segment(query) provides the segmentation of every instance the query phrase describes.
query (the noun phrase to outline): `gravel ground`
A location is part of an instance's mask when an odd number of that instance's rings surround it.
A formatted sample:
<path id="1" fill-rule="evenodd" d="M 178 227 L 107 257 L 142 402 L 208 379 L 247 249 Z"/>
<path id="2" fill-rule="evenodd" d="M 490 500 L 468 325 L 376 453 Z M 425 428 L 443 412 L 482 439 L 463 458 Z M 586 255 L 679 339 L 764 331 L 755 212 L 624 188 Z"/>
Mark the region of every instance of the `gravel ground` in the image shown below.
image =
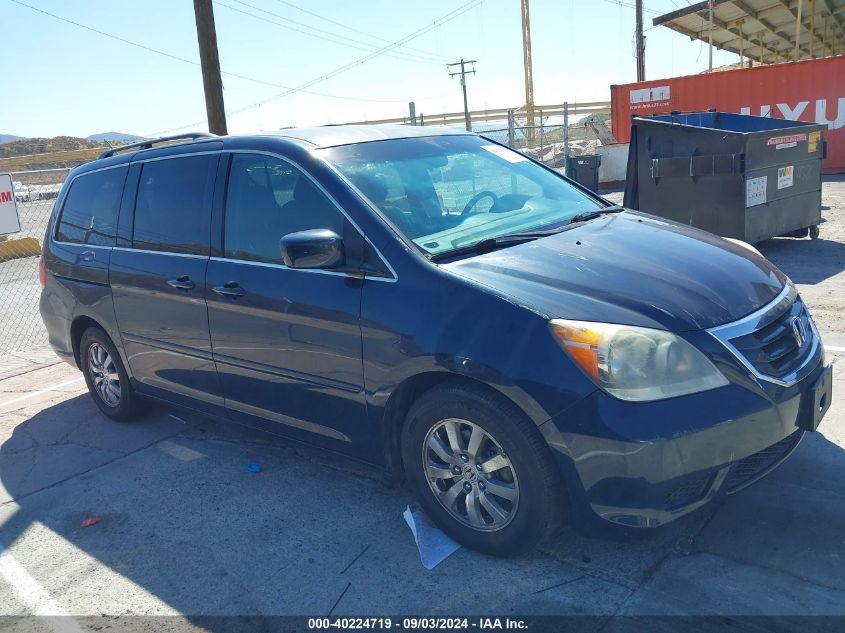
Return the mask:
<path id="1" fill-rule="evenodd" d="M 764 255 L 790 276 L 797 285 L 804 299 L 811 307 L 813 315 L 820 330 L 831 335 L 829 343 L 835 340 L 837 345 L 845 345 L 845 259 L 845 177 L 828 177 L 823 187 L 822 223 L 819 240 L 780 238 L 761 243 L 758 247 Z"/>

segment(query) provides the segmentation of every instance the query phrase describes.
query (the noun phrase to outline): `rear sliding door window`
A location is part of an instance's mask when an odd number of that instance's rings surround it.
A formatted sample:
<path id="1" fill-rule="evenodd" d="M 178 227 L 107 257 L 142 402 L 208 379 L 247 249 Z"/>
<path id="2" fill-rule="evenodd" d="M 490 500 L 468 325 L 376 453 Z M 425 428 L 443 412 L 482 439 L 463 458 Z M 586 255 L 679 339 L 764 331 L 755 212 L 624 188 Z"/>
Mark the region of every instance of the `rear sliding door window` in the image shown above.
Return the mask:
<path id="1" fill-rule="evenodd" d="M 63 242 L 105 246 L 113 246 L 115 242 L 115 234 L 119 207 L 127 172 L 127 166 L 80 175 L 73 181 L 64 203 L 55 238 Z"/>
<path id="2" fill-rule="evenodd" d="M 209 251 L 210 219 L 210 199 L 209 195 L 217 155 L 199 155 L 157 160 L 143 163 L 136 200 L 133 233 L 133 248 L 169 252 L 207 255 Z"/>

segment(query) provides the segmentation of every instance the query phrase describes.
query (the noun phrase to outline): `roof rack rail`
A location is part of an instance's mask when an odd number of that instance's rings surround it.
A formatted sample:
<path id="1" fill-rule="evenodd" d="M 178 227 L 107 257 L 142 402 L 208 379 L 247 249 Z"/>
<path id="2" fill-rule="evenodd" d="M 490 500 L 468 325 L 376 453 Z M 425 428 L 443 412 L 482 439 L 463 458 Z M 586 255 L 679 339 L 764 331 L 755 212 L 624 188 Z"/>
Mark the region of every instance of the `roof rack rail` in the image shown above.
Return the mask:
<path id="1" fill-rule="evenodd" d="M 172 141 L 183 140 L 194 140 L 202 138 L 212 138 L 218 135 L 198 132 L 196 133 L 191 133 L 151 139 L 117 147 L 111 148 L 100 154 L 99 159 L 106 158 L 113 156 L 119 152 L 132 149 L 151 149 L 153 145 Z"/>

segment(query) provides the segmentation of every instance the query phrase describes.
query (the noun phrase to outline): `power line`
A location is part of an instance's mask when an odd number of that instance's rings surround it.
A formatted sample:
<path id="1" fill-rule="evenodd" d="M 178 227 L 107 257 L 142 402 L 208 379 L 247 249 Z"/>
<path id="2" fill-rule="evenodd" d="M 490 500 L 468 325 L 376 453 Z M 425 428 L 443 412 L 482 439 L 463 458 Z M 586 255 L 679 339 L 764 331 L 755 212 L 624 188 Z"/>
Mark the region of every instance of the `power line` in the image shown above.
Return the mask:
<path id="1" fill-rule="evenodd" d="M 276 0 L 276 2 L 290 7 L 296 10 L 307 14 L 350 31 L 360 34 L 385 43 L 392 43 L 391 40 L 381 37 L 347 25 L 304 8 L 286 0 Z M 403 45 L 402 48 L 406 50 L 421 54 L 439 58 L 445 61 L 450 59 L 443 55 L 420 49 L 413 47 Z"/>
<path id="2" fill-rule="evenodd" d="M 278 27 L 322 40 L 360 50 L 372 52 L 378 48 L 378 46 L 342 35 L 325 31 L 301 22 L 296 21 L 241 0 L 230 0 L 256 11 L 272 16 L 277 19 L 297 25 L 302 28 L 293 27 L 271 18 L 264 17 L 218 0 L 215 3 L 228 9 Z M 438 65 L 443 62 L 430 56 L 425 57 L 410 53 L 389 53 L 390 56 L 409 61 Z M 303 28 L 318 32 L 315 33 L 303 30 Z"/>
<path id="3" fill-rule="evenodd" d="M 401 45 L 406 42 L 421 36 L 440 26 L 481 5 L 486 0 L 472 0 L 437 19 L 430 24 L 362 58 L 355 60 L 282 93 L 274 95 L 252 105 L 238 109 L 228 114 L 237 114 L 304 90 L 313 85 L 329 79 L 350 69 L 367 62 Z"/>
<path id="4" fill-rule="evenodd" d="M 366 56 L 352 61 L 323 75 L 314 78 L 284 92 L 274 95 L 250 105 L 241 107 L 226 113 L 228 117 L 237 115 L 299 92 L 305 92 L 307 88 L 327 80 L 350 69 L 363 64 L 409 41 L 413 40 L 481 5 L 486 0 L 471 0 L 466 3 L 447 13 L 429 24 L 386 46 Z M 161 131 L 153 134 L 166 134 L 170 132 L 194 126 L 201 125 L 203 121 L 195 122 Z"/>
<path id="5" fill-rule="evenodd" d="M 623 0 L 603 0 L 610 4 L 616 5 L 620 7 L 625 8 L 635 9 L 636 7 L 634 3 Z M 660 14 L 660 11 L 644 7 L 644 12 L 655 14 Z"/>
<path id="6" fill-rule="evenodd" d="M 67 18 L 62 17 L 21 1 L 22 0 L 9 0 L 12 2 L 19 5 L 34 11 L 80 28 L 117 41 L 160 55 L 167 57 L 174 60 L 199 66 L 198 62 L 186 59 L 127 39 L 111 34 L 72 20 Z"/>
<path id="7" fill-rule="evenodd" d="M 101 30 L 52 13 L 19 0 L 9 0 L 16 4 L 60 21 L 127 45 L 183 63 L 197 67 L 201 66 L 200 62 L 181 57 Z M 330 94 L 314 91 L 302 90 L 302 92 L 313 95 L 344 100 L 379 103 L 405 103 L 405 99 L 378 99 L 346 96 Z M 237 73 L 221 70 L 221 74 L 227 76 L 270 87 L 274 87 L 286 90 L 292 89 L 291 87 L 277 83 Z"/>

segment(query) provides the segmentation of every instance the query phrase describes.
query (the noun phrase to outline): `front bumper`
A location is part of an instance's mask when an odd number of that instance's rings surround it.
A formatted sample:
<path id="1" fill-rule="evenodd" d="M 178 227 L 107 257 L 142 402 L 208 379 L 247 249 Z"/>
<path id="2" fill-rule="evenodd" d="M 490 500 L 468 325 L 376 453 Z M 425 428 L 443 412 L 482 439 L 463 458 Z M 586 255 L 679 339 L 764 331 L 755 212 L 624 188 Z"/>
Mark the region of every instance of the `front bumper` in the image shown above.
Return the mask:
<path id="1" fill-rule="evenodd" d="M 719 495 L 732 494 L 761 478 L 784 460 L 798 446 L 815 402 L 815 386 L 828 370 L 820 353 L 812 369 L 796 384 L 774 390 L 739 380 L 719 389 L 668 400 L 645 403 L 622 402 L 598 391 L 540 427 L 557 457 L 568 484 L 570 500 L 577 518 L 594 518 L 629 527 L 655 527 L 671 521 L 698 508 Z"/>

